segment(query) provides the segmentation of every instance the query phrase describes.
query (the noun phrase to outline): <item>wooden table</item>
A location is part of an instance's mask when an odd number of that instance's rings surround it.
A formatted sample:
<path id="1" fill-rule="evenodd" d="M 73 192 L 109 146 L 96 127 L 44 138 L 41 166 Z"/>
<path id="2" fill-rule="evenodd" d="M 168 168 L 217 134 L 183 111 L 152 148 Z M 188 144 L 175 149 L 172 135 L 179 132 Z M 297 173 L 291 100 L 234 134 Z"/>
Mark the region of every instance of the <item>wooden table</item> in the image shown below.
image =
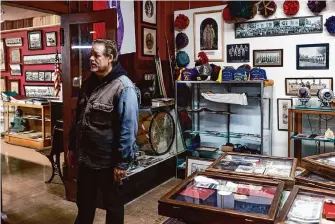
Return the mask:
<path id="1" fill-rule="evenodd" d="M 294 107 L 288 109 L 288 157 L 292 156 L 291 155 L 291 131 L 302 133 L 302 118 L 303 114 L 326 115 L 328 115 L 335 116 L 335 110 L 325 110 L 314 108 L 316 109 L 297 109 Z M 298 161 L 298 165 L 302 164 L 301 163 L 302 153 L 302 144 L 301 140 L 294 140 L 294 156 Z M 294 118 L 291 117 L 294 115 Z M 293 121 L 293 126 L 292 124 Z"/>

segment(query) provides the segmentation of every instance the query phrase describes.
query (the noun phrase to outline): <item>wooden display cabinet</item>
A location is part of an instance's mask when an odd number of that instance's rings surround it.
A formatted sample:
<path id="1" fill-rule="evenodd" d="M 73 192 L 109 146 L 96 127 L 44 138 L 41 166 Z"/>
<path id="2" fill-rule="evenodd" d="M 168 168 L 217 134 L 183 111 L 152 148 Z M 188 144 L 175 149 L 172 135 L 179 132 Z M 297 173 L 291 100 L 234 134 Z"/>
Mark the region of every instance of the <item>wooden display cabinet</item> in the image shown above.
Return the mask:
<path id="1" fill-rule="evenodd" d="M 298 185 L 295 185 L 292 190 L 282 209 L 276 222 L 276 224 L 281 224 L 292 223 L 289 221 L 294 221 L 294 223 L 308 223 L 306 221 L 308 218 L 310 223 L 330 223 L 326 221 L 332 221 L 325 219 L 323 212 L 324 207 L 326 199 L 334 200 L 335 196 L 335 190 L 328 190 L 312 188 Z M 299 221 L 303 217 L 305 221 Z M 319 211 L 319 217 L 317 211 Z"/>
<path id="2" fill-rule="evenodd" d="M 274 223 L 280 204 L 284 183 L 281 181 L 275 181 L 267 179 L 256 178 L 209 173 L 210 172 L 199 172 L 190 176 L 182 183 L 174 188 L 159 200 L 158 209 L 159 215 L 177 218 L 189 223 L 204 223 L 208 224 L 231 223 L 255 223 L 259 224 L 268 223 Z M 215 182 L 208 184 L 208 179 L 199 181 L 200 178 L 209 178 Z"/>
<path id="3" fill-rule="evenodd" d="M 331 190 L 335 190 L 335 178 L 333 179 L 327 178 L 311 172 L 307 170 L 306 170 L 298 176 L 296 176 L 296 182 L 298 185 L 302 185 L 310 187 L 314 187 L 326 189 Z"/>
<path id="4" fill-rule="evenodd" d="M 285 189 L 290 189 L 294 186 L 295 182 L 295 175 L 297 164 L 297 158 L 274 157 L 272 156 L 258 155 L 244 154 L 240 153 L 226 152 L 221 155 L 213 164 L 206 169 L 206 172 L 222 173 L 234 175 L 238 175 L 251 177 L 256 178 L 265 178 L 269 179 L 280 180 L 285 183 Z M 286 173 L 279 174 L 276 176 L 274 172 L 275 170 L 281 171 L 283 166 L 289 166 L 291 169 L 287 169 Z M 250 166 L 250 170 L 243 170 L 244 167 L 246 169 Z M 239 169 L 240 166 L 242 169 Z"/>
<path id="5" fill-rule="evenodd" d="M 332 179 L 335 178 L 335 152 L 331 152 L 333 153 L 328 153 L 306 157 L 302 159 L 302 167 L 306 168 L 306 169 L 323 176 L 325 176 Z"/>
<path id="6" fill-rule="evenodd" d="M 51 108 L 50 104 L 45 105 L 27 104 L 20 103 L 4 102 L 4 107 L 9 107 L 13 106 L 17 109 L 21 109 L 23 112 L 23 117 L 27 119 L 29 123 L 29 130 L 35 131 L 31 133 L 27 132 L 11 133 L 9 129 L 11 121 L 10 120 L 8 110 L 6 115 L 7 123 L 7 128 L 5 136 L 5 142 L 11 144 L 18 145 L 26 147 L 38 149 L 42 149 L 51 145 Z"/>

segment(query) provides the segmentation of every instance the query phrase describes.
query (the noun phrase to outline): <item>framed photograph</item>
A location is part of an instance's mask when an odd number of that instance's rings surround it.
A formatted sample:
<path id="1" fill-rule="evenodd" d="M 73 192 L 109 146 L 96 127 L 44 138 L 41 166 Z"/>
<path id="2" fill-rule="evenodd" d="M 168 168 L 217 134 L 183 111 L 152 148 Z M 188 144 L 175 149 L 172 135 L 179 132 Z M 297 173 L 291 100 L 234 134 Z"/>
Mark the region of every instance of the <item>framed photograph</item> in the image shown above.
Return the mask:
<path id="1" fill-rule="evenodd" d="M 141 22 L 144 23 L 150 24 L 152 25 L 156 25 L 157 23 L 157 4 L 156 0 L 143 0 L 145 1 L 141 1 Z"/>
<path id="2" fill-rule="evenodd" d="M 29 31 L 28 34 L 28 49 L 31 50 L 39 50 L 43 49 L 42 32 L 41 30 L 36 30 L 34 31 Z"/>
<path id="3" fill-rule="evenodd" d="M 0 41 L 0 70 L 2 71 L 6 71 L 6 51 L 5 46 L 2 38 Z"/>
<path id="4" fill-rule="evenodd" d="M 266 20 L 253 21 L 247 22 L 235 23 L 235 39 L 244 38 L 260 37 L 279 36 L 307 34 L 323 33 L 323 18 L 322 14 L 317 16 L 297 17 Z"/>
<path id="5" fill-rule="evenodd" d="M 19 47 L 23 45 L 22 40 L 22 38 L 21 37 L 17 37 L 15 38 L 6 38 L 5 41 L 7 47 Z"/>
<path id="6" fill-rule="evenodd" d="M 21 58 L 20 49 L 18 48 L 14 48 L 16 49 L 10 49 L 10 63 L 12 64 L 19 63 L 21 62 Z"/>
<path id="7" fill-rule="evenodd" d="M 277 101 L 277 116 L 278 130 L 281 131 L 287 131 L 288 129 L 288 109 L 293 106 L 293 101 L 292 99 L 284 98 L 278 98 Z"/>
<path id="8" fill-rule="evenodd" d="M 209 61 L 216 62 L 224 62 L 224 39 L 223 41 L 224 25 L 222 15 L 222 10 L 216 10 L 214 11 L 198 12 L 193 14 L 194 30 L 194 58 L 196 61 L 198 57 L 198 53 L 202 51 L 205 52 L 208 57 Z"/>
<path id="9" fill-rule="evenodd" d="M 297 96 L 299 88 L 303 86 L 305 86 L 309 88 L 312 96 L 316 96 L 318 91 L 319 90 L 323 88 L 329 88 L 333 90 L 333 78 L 331 77 L 314 77 L 316 78 L 307 77 L 305 78 L 286 78 L 285 81 L 285 89 L 286 95 Z"/>
<path id="10" fill-rule="evenodd" d="M 227 57 L 227 63 L 240 63 L 249 62 L 250 60 L 250 45 L 248 44 L 230 44 L 232 45 L 227 45 L 226 51 Z"/>
<path id="11" fill-rule="evenodd" d="M 13 92 L 15 92 L 20 95 L 20 80 L 9 80 L 10 91 Z"/>
<path id="12" fill-rule="evenodd" d="M 155 56 L 157 53 L 157 33 L 156 29 L 152 28 L 142 27 L 142 38 L 143 42 L 142 47 L 142 55 L 145 56 Z"/>
<path id="13" fill-rule="evenodd" d="M 56 54 L 45 54 L 43 55 L 27 55 L 23 56 L 23 63 L 26 65 L 46 64 L 54 64 L 55 62 Z M 61 54 L 58 54 L 58 56 L 61 63 Z"/>
<path id="14" fill-rule="evenodd" d="M 22 75 L 21 70 L 21 65 L 19 64 L 10 64 L 10 75 L 15 76 L 20 76 Z"/>
<path id="15" fill-rule="evenodd" d="M 187 177 L 194 173 L 194 172 L 203 171 L 211 165 L 215 160 L 213 159 L 195 158 L 193 157 L 187 157 L 186 160 L 186 164 L 185 177 Z"/>
<path id="16" fill-rule="evenodd" d="M 1 92 L 6 92 L 7 90 L 7 76 L 2 76 L 1 79 L 1 84 L 0 82 L 1 88 Z"/>
<path id="17" fill-rule="evenodd" d="M 299 70 L 318 70 L 329 69 L 329 46 L 328 42 L 323 44 L 317 44 L 301 45 L 297 45 L 296 48 L 296 69 Z"/>
<path id="18" fill-rule="evenodd" d="M 52 77 L 54 73 L 55 72 L 51 70 L 49 71 L 25 71 L 25 81 L 28 82 L 53 82 Z"/>
<path id="19" fill-rule="evenodd" d="M 24 85 L 25 96 L 28 97 L 44 98 L 48 98 L 55 97 L 54 85 Z"/>
<path id="20" fill-rule="evenodd" d="M 46 32 L 46 46 L 48 47 L 52 47 L 57 46 L 57 32 L 55 31 L 51 32 Z"/>
<path id="21" fill-rule="evenodd" d="M 254 50 L 253 53 L 253 67 L 283 67 L 283 49 L 271 49 L 267 50 Z"/>

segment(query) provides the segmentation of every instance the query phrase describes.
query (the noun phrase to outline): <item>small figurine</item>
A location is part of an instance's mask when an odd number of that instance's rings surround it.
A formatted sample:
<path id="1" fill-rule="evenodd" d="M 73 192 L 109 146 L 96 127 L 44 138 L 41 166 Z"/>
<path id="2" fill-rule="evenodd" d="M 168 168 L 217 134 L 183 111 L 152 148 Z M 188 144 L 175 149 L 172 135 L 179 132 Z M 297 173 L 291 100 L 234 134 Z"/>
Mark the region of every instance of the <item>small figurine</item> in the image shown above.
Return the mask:
<path id="1" fill-rule="evenodd" d="M 331 129 L 329 127 L 325 133 L 325 137 L 329 139 L 334 139 L 334 135 L 333 131 L 329 130 Z"/>
<path id="2" fill-rule="evenodd" d="M 21 132 L 29 130 L 29 124 L 27 120 L 28 119 L 23 118 L 23 111 L 21 109 L 17 109 L 15 112 L 15 115 L 13 119 L 13 122 L 11 122 L 11 127 L 9 128 L 11 132 Z"/>

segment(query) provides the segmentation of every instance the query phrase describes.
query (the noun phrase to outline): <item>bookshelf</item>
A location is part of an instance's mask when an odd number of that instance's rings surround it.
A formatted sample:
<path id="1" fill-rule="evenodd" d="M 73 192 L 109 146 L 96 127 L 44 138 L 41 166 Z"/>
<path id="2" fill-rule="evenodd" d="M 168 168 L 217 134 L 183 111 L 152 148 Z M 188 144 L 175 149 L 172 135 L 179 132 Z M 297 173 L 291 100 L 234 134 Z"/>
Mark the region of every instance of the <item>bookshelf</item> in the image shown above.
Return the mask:
<path id="1" fill-rule="evenodd" d="M 3 104 L 5 108 L 6 114 L 5 121 L 6 119 L 6 125 L 5 142 L 11 144 L 18 145 L 26 147 L 38 149 L 42 149 L 51 145 L 51 126 L 52 128 L 51 120 L 51 107 L 50 103 L 41 105 L 37 104 L 32 104 L 12 102 L 4 102 Z M 20 108 L 23 112 L 23 117 L 28 121 L 29 125 L 29 130 L 22 132 L 11 132 L 10 127 L 11 119 L 10 121 L 9 107 L 15 107 L 15 110 Z"/>

